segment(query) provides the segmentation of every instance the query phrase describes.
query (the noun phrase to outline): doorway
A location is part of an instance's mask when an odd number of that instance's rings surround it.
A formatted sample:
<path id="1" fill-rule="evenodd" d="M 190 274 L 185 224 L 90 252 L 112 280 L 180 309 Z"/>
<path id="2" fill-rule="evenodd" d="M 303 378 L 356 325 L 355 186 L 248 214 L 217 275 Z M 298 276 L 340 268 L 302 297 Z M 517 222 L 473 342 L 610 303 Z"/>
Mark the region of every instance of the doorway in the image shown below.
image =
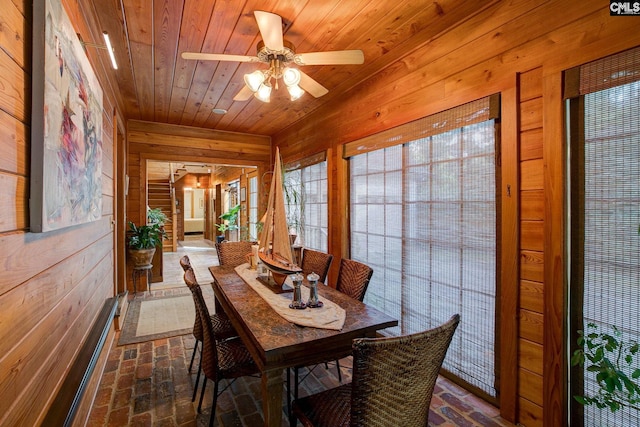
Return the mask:
<path id="1" fill-rule="evenodd" d="M 183 194 L 184 205 L 183 216 L 185 240 L 187 240 L 187 236 L 197 238 L 197 237 L 204 238 L 205 226 L 205 221 L 207 206 L 205 203 L 205 190 L 200 188 L 184 188 L 184 196 Z"/>

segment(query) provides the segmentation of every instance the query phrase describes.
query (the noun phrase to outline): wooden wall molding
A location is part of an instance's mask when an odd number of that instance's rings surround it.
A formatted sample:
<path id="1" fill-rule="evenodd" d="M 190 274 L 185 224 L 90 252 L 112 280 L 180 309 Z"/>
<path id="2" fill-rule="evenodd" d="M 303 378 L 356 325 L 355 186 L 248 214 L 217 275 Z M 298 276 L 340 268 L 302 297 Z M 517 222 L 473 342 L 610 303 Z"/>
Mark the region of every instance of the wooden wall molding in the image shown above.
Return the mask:
<path id="1" fill-rule="evenodd" d="M 545 190 L 544 275 L 545 290 L 544 297 L 544 324 L 544 425 L 563 425 L 567 419 L 567 407 L 565 399 L 567 395 L 566 322 L 567 299 L 566 295 L 567 289 L 565 277 L 565 239 L 566 233 L 565 216 L 566 184 L 565 161 L 566 160 L 564 139 L 565 132 L 564 117 L 564 106 L 562 98 L 562 73 L 546 75 L 543 81 L 544 111 L 544 123 L 543 127 L 544 185 Z"/>
<path id="2" fill-rule="evenodd" d="M 518 254 L 519 248 L 519 214 L 520 202 L 519 193 L 520 183 L 518 162 L 519 158 L 518 139 L 518 94 L 515 74 L 512 88 L 501 92 L 501 120 L 500 125 L 501 155 L 501 177 L 499 182 L 500 204 L 499 238 L 500 258 L 499 262 L 500 272 L 497 293 L 499 299 L 496 305 L 498 310 L 496 342 L 498 346 L 497 359 L 497 373 L 501 414 L 505 419 L 515 422 L 517 418 L 517 399 L 518 335 L 518 325 L 517 321 L 519 294 L 518 282 L 519 272 Z"/>

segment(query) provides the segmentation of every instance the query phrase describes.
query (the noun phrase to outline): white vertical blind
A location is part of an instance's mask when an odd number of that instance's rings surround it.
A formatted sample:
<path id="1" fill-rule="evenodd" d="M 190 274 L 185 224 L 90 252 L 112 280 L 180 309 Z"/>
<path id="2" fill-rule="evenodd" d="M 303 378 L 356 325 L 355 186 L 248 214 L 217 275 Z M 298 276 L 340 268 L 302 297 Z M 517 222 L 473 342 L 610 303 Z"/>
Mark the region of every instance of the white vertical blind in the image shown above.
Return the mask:
<path id="1" fill-rule="evenodd" d="M 384 148 L 371 151 L 357 141 L 351 145 L 363 153 L 350 156 L 351 258 L 364 262 L 373 268 L 374 273 L 365 298 L 366 302 L 399 319 L 399 326 L 388 331 L 393 334 L 407 334 L 435 327 L 455 313 L 461 313 L 461 321 L 443 366 L 447 370 L 491 396 L 495 397 L 495 347 L 497 230 L 496 179 L 496 123 L 482 112 L 489 111 L 487 98 L 484 103 L 478 102 L 394 129 L 402 136 L 402 145 L 381 144 Z M 393 132 L 386 130 L 385 141 L 393 141 Z M 462 122 L 457 115 L 476 119 Z"/>

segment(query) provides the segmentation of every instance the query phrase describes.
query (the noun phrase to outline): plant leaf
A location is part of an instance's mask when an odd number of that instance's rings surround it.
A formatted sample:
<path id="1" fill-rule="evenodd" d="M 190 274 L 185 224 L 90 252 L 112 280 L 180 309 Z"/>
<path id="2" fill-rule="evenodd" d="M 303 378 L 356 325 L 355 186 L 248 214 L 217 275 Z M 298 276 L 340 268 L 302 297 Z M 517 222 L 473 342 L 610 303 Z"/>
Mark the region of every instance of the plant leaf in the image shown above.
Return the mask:
<path id="1" fill-rule="evenodd" d="M 571 358 L 571 365 L 574 366 L 583 366 L 584 364 L 585 359 L 584 354 L 581 350 L 576 350 L 573 354 Z"/>
<path id="2" fill-rule="evenodd" d="M 584 405 L 589 405 L 592 403 L 588 401 L 582 396 L 575 395 L 574 398 L 579 404 Z"/>
<path id="3" fill-rule="evenodd" d="M 614 391 L 616 387 L 616 386 L 614 378 L 610 377 L 611 376 L 607 376 L 604 378 L 605 388 L 609 393 L 615 392 Z"/>

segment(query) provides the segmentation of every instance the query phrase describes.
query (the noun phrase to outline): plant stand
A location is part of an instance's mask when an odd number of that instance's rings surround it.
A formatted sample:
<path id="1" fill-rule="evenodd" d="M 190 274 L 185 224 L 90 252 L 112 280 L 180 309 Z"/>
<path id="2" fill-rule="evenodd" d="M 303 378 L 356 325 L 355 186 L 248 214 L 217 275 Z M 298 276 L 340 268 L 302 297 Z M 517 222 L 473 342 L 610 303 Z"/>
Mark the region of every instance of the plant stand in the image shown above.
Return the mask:
<path id="1" fill-rule="evenodd" d="M 147 289 L 150 293 L 151 282 L 152 278 L 152 270 L 153 264 L 142 266 L 133 266 L 132 277 L 134 290 L 134 294 L 138 293 L 137 292 L 137 281 L 141 275 L 145 275 L 147 283 Z"/>

